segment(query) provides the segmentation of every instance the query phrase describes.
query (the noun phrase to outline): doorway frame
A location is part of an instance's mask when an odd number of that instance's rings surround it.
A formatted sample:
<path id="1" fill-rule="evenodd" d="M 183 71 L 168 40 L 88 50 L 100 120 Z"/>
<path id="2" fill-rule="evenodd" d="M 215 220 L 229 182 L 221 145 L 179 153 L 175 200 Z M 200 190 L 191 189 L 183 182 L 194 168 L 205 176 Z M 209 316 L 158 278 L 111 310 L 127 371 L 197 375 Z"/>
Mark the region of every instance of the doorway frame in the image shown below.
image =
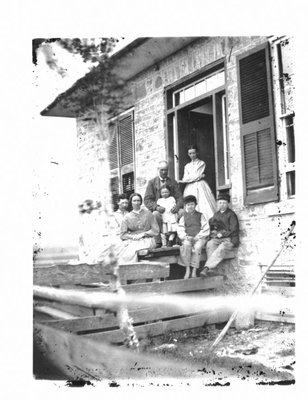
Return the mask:
<path id="1" fill-rule="evenodd" d="M 179 180 L 179 161 L 177 152 L 179 140 L 178 133 L 178 112 L 209 97 L 212 97 L 213 113 L 214 157 L 215 155 L 215 170 L 216 192 L 231 188 L 230 175 L 228 182 L 219 185 L 218 160 L 218 146 L 217 119 L 216 96 L 222 92 L 226 99 L 225 119 L 224 123 L 226 128 L 228 125 L 228 114 L 227 107 L 228 101 L 226 69 L 226 58 L 221 58 L 199 70 L 178 80 L 165 88 L 165 114 L 167 131 L 166 150 L 170 168 L 169 167 L 170 174 L 174 179 Z M 201 79 L 221 71 L 222 69 L 225 75 L 224 84 L 210 91 L 177 105 L 173 105 L 173 94 L 183 88 Z M 227 162 L 230 169 L 229 150 L 229 141 L 224 139 L 224 143 L 227 147 L 223 150 L 228 154 L 224 158 Z"/>

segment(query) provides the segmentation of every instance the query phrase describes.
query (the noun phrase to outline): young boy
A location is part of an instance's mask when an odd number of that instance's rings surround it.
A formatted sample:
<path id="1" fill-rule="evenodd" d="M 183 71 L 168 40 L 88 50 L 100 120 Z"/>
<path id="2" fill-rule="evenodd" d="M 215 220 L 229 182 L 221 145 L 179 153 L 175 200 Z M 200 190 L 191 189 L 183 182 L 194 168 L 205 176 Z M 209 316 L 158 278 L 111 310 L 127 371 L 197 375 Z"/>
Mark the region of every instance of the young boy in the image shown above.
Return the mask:
<path id="1" fill-rule="evenodd" d="M 217 200 L 217 204 L 218 210 L 209 221 L 210 229 L 210 239 L 207 243 L 206 248 L 208 258 L 205 265 L 200 272 L 200 276 L 203 277 L 207 276 L 208 271 L 216 267 L 224 258 L 227 252 L 239 246 L 239 224 L 237 216 L 234 211 L 229 208 L 230 196 L 226 193 L 221 193 Z"/>
<path id="2" fill-rule="evenodd" d="M 196 271 L 200 263 L 201 251 L 205 244 L 210 231 L 208 222 L 202 213 L 196 211 L 197 200 L 195 196 L 189 195 L 184 198 L 184 213 L 179 222 L 177 232 L 178 236 L 182 243 L 178 264 L 186 267 L 186 271 L 184 279 L 188 279 L 190 275 L 190 266 L 192 269 L 191 278 L 196 278 Z"/>

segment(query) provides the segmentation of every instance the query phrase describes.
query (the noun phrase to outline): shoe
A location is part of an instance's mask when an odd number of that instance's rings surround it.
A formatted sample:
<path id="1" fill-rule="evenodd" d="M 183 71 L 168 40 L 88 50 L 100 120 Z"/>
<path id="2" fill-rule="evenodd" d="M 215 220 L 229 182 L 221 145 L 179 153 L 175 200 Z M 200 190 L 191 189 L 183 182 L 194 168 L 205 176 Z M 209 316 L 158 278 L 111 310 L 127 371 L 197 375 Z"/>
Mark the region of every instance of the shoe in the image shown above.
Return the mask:
<path id="1" fill-rule="evenodd" d="M 203 268 L 202 266 L 200 273 L 199 272 L 200 277 L 206 277 L 208 274 L 209 268 L 205 266 Z"/>

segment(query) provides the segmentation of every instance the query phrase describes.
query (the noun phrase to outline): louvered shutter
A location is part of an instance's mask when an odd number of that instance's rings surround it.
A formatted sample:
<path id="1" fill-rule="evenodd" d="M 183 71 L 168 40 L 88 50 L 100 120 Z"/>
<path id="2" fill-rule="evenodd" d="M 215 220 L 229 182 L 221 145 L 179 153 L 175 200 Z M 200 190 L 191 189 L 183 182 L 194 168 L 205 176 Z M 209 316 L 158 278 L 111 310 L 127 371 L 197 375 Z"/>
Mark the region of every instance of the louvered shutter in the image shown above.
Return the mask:
<path id="1" fill-rule="evenodd" d="M 252 204 L 261 203 L 278 200 L 276 148 L 273 113 L 271 76 L 268 49 L 267 45 L 258 48 L 251 52 L 239 56 L 237 60 L 238 66 L 240 111 L 241 138 L 242 142 L 244 175 L 245 204 Z"/>
<path id="2" fill-rule="evenodd" d="M 133 136 L 132 117 L 133 116 L 129 115 L 119 121 L 119 134 L 120 138 L 121 156 L 121 165 L 123 166 L 131 164 L 133 161 Z"/>
<path id="3" fill-rule="evenodd" d="M 128 196 L 134 192 L 134 148 L 133 125 L 133 113 L 127 115 L 119 120 L 119 136 L 120 150 L 121 170 L 122 191 Z"/>

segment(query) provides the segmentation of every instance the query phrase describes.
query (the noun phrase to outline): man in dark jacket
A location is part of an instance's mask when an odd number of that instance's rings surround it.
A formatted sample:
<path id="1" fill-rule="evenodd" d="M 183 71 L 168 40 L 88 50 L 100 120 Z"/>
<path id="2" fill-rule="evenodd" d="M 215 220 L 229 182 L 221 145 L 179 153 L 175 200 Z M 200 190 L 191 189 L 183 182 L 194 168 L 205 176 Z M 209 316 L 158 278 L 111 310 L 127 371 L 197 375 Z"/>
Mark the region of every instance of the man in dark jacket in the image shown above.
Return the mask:
<path id="1" fill-rule="evenodd" d="M 229 207 L 230 196 L 227 194 L 219 194 L 217 202 L 218 210 L 209 221 L 210 229 L 210 239 L 207 243 L 206 247 L 207 255 L 207 260 L 199 276 L 206 276 L 208 271 L 216 267 L 225 257 L 227 252 L 239 246 L 239 223 L 236 214 Z"/>
<path id="2" fill-rule="evenodd" d="M 174 197 L 176 201 L 176 204 L 171 212 L 178 213 L 179 218 L 183 212 L 183 199 L 181 191 L 178 183 L 172 178 L 168 177 L 168 163 L 165 161 L 161 161 L 158 166 L 158 176 L 150 180 L 149 179 L 144 197 L 144 203 L 147 208 L 152 212 L 158 224 L 161 232 L 162 220 L 161 215 L 164 213 L 165 209 L 157 205 L 157 200 L 161 197 L 160 190 L 162 185 L 167 185 L 170 187 L 171 191 L 170 195 Z"/>

